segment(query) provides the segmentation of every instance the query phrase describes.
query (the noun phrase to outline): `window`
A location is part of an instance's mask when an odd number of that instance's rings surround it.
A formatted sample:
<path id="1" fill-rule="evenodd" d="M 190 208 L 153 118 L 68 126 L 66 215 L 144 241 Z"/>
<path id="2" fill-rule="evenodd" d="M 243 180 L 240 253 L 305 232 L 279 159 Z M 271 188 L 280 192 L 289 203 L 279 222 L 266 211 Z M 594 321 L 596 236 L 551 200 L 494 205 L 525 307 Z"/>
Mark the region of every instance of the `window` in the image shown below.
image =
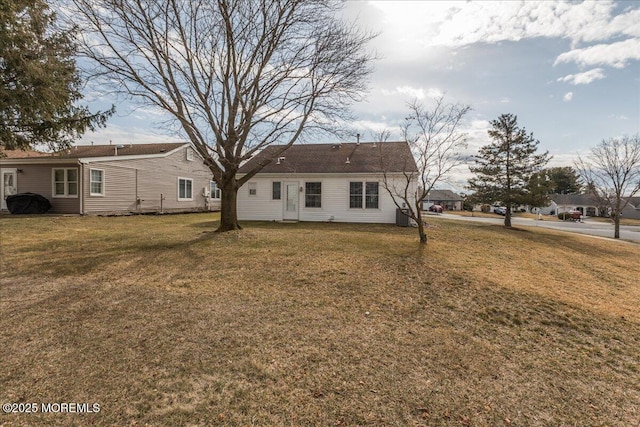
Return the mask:
<path id="1" fill-rule="evenodd" d="M 95 196 L 104 196 L 104 170 L 90 169 L 90 195 Z"/>
<path id="2" fill-rule="evenodd" d="M 273 182 L 272 185 L 272 200 L 281 200 L 281 182 Z"/>
<path id="3" fill-rule="evenodd" d="M 350 182 L 349 199 L 349 208 L 355 209 L 358 208 L 375 209 L 379 207 L 379 182 Z"/>
<path id="4" fill-rule="evenodd" d="M 256 196 L 257 194 L 257 183 L 255 182 L 249 182 L 248 185 L 248 192 L 249 196 Z"/>
<path id="5" fill-rule="evenodd" d="M 52 169 L 53 179 L 53 197 L 78 197 L 78 170 L 75 168 L 56 168 Z"/>
<path id="6" fill-rule="evenodd" d="M 221 189 L 216 185 L 218 184 L 214 181 L 210 181 L 210 198 L 213 199 L 221 199 Z"/>
<path id="7" fill-rule="evenodd" d="M 321 208 L 321 182 L 306 182 L 305 185 L 305 208 Z"/>
<path id="8" fill-rule="evenodd" d="M 350 182 L 350 186 L 349 205 L 350 208 L 362 208 L 363 204 L 363 182 Z"/>
<path id="9" fill-rule="evenodd" d="M 193 200 L 193 195 L 192 191 L 193 181 L 192 179 L 182 178 L 178 178 L 178 201 L 189 201 Z"/>
<path id="10" fill-rule="evenodd" d="M 377 209 L 379 206 L 379 186 L 378 182 L 366 182 L 365 206 L 366 209 Z"/>

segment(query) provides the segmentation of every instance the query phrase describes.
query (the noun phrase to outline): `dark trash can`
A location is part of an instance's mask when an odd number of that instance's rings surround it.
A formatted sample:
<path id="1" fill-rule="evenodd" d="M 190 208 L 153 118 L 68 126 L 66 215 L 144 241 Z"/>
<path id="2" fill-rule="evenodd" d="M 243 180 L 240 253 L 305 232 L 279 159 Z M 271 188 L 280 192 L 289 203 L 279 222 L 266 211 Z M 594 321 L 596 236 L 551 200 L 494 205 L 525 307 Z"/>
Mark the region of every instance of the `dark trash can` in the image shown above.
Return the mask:
<path id="1" fill-rule="evenodd" d="M 408 216 L 409 210 L 410 209 L 404 208 L 402 209 L 398 208 L 396 210 L 396 225 L 404 227 L 406 227 L 410 226 L 410 217 Z"/>
<path id="2" fill-rule="evenodd" d="M 33 193 L 19 193 L 21 194 L 10 195 L 6 199 L 7 208 L 11 214 L 43 214 L 51 209 L 51 204 L 48 199 L 41 195 Z"/>

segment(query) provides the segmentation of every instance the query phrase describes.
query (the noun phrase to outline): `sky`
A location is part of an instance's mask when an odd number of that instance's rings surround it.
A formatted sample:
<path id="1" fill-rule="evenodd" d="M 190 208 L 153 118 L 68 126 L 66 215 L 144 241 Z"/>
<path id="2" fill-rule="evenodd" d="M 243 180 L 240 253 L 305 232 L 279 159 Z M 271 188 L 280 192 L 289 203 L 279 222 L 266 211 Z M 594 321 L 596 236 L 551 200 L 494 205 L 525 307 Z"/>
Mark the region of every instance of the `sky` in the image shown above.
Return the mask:
<path id="1" fill-rule="evenodd" d="M 487 134 L 491 121 L 506 113 L 517 114 L 519 124 L 540 141 L 539 151 L 548 151 L 553 157 L 548 166 L 571 166 L 578 155 L 586 156 L 601 140 L 640 132 L 640 1 L 412 1 L 346 1 L 343 17 L 364 29 L 380 33 L 370 46 L 378 56 L 370 80 L 369 91 L 364 101 L 354 105 L 353 141 L 360 132 L 363 141 L 370 140 L 375 132 L 385 129 L 392 131 L 392 139 L 400 139 L 399 127 L 408 113 L 407 102 L 417 99 L 428 106 L 434 98 L 444 94 L 447 101 L 469 105 L 472 109 L 461 129 L 468 134 L 468 154 L 476 154 L 478 148 L 491 142 Z M 109 121 L 107 128 L 85 134 L 80 143 L 102 143 L 172 142 L 176 136 L 164 134 L 157 124 L 163 117 L 155 111 L 110 99 L 108 95 L 94 93 L 84 100 L 93 109 L 103 109 L 116 102 L 119 110 Z M 441 187 L 462 191 L 469 176 L 468 167 L 458 169 Z"/>

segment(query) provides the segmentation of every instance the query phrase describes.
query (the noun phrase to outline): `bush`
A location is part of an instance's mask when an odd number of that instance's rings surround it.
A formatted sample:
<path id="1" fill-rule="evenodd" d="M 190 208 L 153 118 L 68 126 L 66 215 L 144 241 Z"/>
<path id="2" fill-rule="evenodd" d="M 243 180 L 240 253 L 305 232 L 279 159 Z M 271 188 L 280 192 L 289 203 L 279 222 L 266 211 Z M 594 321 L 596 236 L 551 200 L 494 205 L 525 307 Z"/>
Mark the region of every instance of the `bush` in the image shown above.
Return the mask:
<path id="1" fill-rule="evenodd" d="M 571 219 L 571 215 L 567 212 L 562 212 L 557 215 L 559 219 L 564 221 L 565 220 Z"/>

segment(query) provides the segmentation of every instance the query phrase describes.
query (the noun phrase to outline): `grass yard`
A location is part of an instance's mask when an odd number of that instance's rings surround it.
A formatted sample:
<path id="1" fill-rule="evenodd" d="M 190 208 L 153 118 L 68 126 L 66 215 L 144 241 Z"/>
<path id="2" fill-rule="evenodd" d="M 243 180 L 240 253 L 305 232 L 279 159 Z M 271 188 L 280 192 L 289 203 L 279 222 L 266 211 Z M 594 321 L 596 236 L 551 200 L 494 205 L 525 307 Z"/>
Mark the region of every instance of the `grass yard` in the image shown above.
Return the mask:
<path id="1" fill-rule="evenodd" d="M 415 230 L 381 225 L 249 223 L 242 232 L 215 234 L 216 218 L 212 213 L 187 215 L 119 217 L 7 217 L 0 219 L 1 244 L 0 307 L 0 402 L 100 404 L 98 414 L 0 414 L 1 426 L 356 426 L 640 426 L 640 245 L 560 233 L 540 228 L 509 230 L 493 225 L 432 220 L 427 248 L 420 247 Z"/>

